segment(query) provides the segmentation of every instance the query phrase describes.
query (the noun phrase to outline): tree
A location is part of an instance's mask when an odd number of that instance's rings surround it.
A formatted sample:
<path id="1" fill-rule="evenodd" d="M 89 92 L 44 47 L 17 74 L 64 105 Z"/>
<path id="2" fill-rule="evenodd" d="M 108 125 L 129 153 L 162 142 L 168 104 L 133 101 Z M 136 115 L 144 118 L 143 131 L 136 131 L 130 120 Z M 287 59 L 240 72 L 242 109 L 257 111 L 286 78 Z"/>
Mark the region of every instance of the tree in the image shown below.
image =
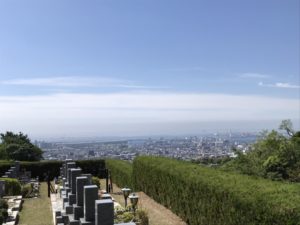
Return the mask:
<path id="1" fill-rule="evenodd" d="M 42 150 L 36 146 L 32 144 L 30 140 L 27 135 L 22 134 L 24 133 L 15 134 L 12 132 L 7 132 L 4 134 L 0 134 L 1 139 L 2 143 L 0 145 L 0 159 L 7 159 L 23 161 L 38 161 L 42 159 Z"/>
<path id="2" fill-rule="evenodd" d="M 279 128 L 281 130 L 285 130 L 289 136 L 293 136 L 295 133 L 295 131 L 294 131 L 292 123 L 290 119 L 286 119 L 288 120 L 283 120 L 280 125 Z"/>
<path id="3" fill-rule="evenodd" d="M 294 131 L 290 120 L 283 120 L 279 128 L 286 131 L 288 135 L 284 135 L 274 130 L 270 132 L 263 132 L 259 139 L 252 146 L 252 150 L 245 155 L 239 153 L 237 158 L 224 165 L 224 169 L 229 169 L 252 175 L 261 176 L 275 180 L 287 180 L 299 182 L 300 180 L 300 131 L 296 132 Z"/>

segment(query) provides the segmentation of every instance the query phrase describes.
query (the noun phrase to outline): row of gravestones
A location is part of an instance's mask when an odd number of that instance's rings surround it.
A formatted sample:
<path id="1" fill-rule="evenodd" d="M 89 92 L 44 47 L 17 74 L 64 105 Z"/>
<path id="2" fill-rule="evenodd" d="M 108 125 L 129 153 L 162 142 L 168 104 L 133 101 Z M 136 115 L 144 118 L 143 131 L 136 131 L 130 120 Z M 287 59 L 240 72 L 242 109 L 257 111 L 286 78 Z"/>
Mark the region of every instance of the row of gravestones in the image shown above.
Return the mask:
<path id="1" fill-rule="evenodd" d="M 14 166 L 11 166 L 9 170 L 4 173 L 6 174 L 1 177 L 3 178 L 18 178 L 19 176 L 20 166 L 20 162 L 18 161 L 16 161 Z"/>
<path id="2" fill-rule="evenodd" d="M 98 193 L 98 188 L 96 185 L 92 185 L 92 174 L 82 174 L 81 168 L 76 167 L 76 163 L 70 160 L 66 160 L 63 165 L 60 169 L 60 174 L 62 178 L 62 183 L 63 185 L 60 191 L 60 194 L 63 201 L 63 211 L 59 211 L 55 212 L 56 222 L 57 225 L 114 225 L 114 204 L 110 195 L 108 194 L 101 195 L 101 197 L 99 200 Z M 126 225 L 135 225 L 135 223 L 126 223 Z"/>

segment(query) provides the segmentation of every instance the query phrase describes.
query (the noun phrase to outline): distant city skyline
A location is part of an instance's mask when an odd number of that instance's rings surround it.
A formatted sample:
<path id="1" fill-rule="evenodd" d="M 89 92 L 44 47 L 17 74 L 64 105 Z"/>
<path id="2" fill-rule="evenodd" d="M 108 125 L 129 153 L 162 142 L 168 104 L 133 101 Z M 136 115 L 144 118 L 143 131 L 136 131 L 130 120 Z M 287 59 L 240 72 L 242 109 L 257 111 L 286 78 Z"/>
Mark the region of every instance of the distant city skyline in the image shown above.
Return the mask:
<path id="1" fill-rule="evenodd" d="M 203 131 L 258 131 L 264 129 L 277 129 L 282 119 L 291 119 L 296 129 L 300 129 L 300 82 L 299 67 L 300 55 L 299 50 L 300 4 L 298 0 L 292 0 L 285 2 L 279 0 L 241 1 L 231 0 L 222 2 L 218 1 L 139 1 L 135 0 L 119 1 L 68 1 L 48 0 L 8 1 L 0 0 L 0 132 L 11 131 L 28 133 L 32 138 L 61 137 L 174 135 L 197 134 Z"/>

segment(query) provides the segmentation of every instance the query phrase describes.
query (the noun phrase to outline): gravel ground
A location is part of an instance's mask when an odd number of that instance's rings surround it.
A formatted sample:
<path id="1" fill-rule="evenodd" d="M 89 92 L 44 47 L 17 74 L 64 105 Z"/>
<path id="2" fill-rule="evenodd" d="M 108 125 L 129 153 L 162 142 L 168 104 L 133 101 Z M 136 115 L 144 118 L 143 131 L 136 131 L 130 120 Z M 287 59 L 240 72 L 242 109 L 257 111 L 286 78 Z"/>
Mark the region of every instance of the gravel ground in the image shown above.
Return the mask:
<path id="1" fill-rule="evenodd" d="M 156 202 L 148 196 L 143 192 L 138 192 L 139 197 L 139 201 L 138 206 L 143 209 L 148 213 L 149 221 L 150 225 L 188 225 L 184 222 L 176 215 L 171 211 L 165 207 Z M 122 194 L 120 188 L 113 184 L 113 193 L 111 193 L 114 199 L 118 202 L 123 206 L 124 206 L 124 199 Z M 105 180 L 101 180 L 101 188 L 105 190 Z"/>

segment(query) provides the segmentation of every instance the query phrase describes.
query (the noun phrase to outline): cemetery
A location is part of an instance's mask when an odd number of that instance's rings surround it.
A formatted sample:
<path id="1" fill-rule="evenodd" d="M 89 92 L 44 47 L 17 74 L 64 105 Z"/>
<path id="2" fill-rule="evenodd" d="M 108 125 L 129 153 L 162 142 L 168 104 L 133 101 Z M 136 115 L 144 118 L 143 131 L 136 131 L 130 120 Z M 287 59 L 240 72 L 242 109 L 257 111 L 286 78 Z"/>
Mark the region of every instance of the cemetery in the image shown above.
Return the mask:
<path id="1" fill-rule="evenodd" d="M 0 218 L 0 222 L 4 225 L 13 225 L 17 224 L 19 215 L 19 211 L 21 210 L 22 204 L 22 195 L 12 196 L 6 195 L 6 193 L 10 193 L 13 194 L 10 190 L 6 190 L 6 183 L 9 183 L 9 179 L 15 179 L 19 177 L 20 171 L 20 163 L 16 161 L 14 166 L 13 166 L 2 176 L 3 180 L 0 180 L 0 199 L 1 203 L 0 204 L 0 211 L 1 213 Z"/>
<path id="2" fill-rule="evenodd" d="M 69 160 L 61 162 L 35 162 L 31 164 L 27 162 L 12 162 L 8 165 L 1 164 L 0 193 L 0 224 L 5 225 L 122 225 L 146 225 L 225 224 L 229 225 L 250 224 L 260 225 L 265 224 L 299 224 L 299 184 L 277 182 L 204 167 L 185 162 L 165 158 L 140 156 L 131 163 L 122 161 L 109 160 L 80 162 Z M 132 191 L 138 190 L 138 193 Z"/>
<path id="3" fill-rule="evenodd" d="M 99 189 L 100 183 L 98 178 L 93 177 L 91 173 L 84 173 L 82 169 L 75 162 L 67 160 L 62 163 L 60 170 L 60 176 L 52 181 L 50 176 L 46 176 L 47 184 L 43 182 L 43 186 L 47 186 L 49 201 L 51 203 L 53 222 L 54 225 L 128 225 L 148 225 L 139 221 L 137 209 L 138 207 L 138 195 L 131 193 L 129 188 L 124 189 L 125 205 L 128 207 L 123 207 L 109 194 L 112 184 L 108 184 L 108 171 L 106 168 L 106 190 Z M 0 179 L 0 195 L 1 199 L 0 206 L 0 224 L 5 225 L 13 225 L 18 224 L 20 212 L 22 208 L 23 197 L 30 198 L 40 198 L 40 187 L 39 178 L 31 179 L 31 171 L 20 171 L 20 162 L 15 162 L 14 166 L 11 166 Z M 20 194 L 16 196 L 7 194 L 12 193 L 8 184 L 11 178 L 20 185 L 15 191 Z"/>
<path id="4" fill-rule="evenodd" d="M 117 224 L 113 222 L 118 217 L 117 214 L 126 210 L 121 207 L 119 203 L 115 202 L 111 195 L 107 192 L 110 186 L 107 186 L 106 190 L 100 190 L 97 185 L 92 183 L 92 175 L 83 173 L 81 168 L 77 167 L 76 163 L 69 160 L 66 160 L 60 170 L 61 183 L 57 194 L 52 196 L 53 215 L 57 225 L 110 225 Z M 129 198 L 131 202 L 131 211 L 127 211 L 133 215 L 135 214 L 138 201 L 138 196 L 134 194 L 129 195 L 130 188 L 126 193 L 126 199 Z M 117 223 L 120 225 L 128 225 L 141 224 L 137 221 L 133 221 L 128 223 Z"/>

